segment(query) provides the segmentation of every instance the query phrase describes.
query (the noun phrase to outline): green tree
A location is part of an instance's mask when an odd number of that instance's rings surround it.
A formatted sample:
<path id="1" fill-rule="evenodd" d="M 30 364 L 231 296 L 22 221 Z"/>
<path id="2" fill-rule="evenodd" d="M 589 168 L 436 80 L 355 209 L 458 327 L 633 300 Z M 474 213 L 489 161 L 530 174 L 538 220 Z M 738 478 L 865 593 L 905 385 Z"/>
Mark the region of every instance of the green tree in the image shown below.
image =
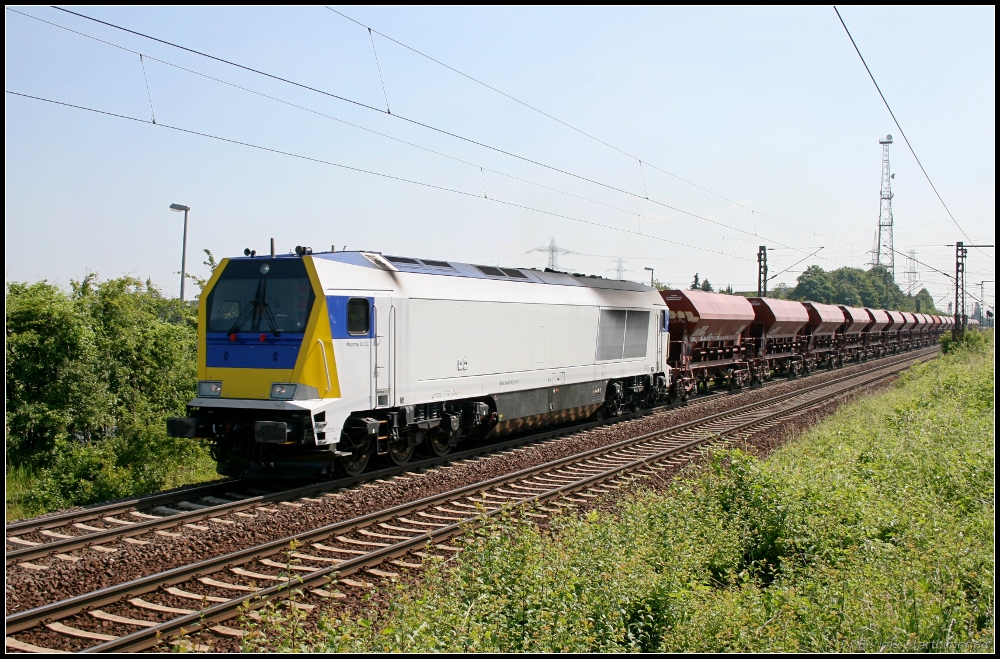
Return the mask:
<path id="1" fill-rule="evenodd" d="M 690 290 L 701 290 L 701 283 L 699 273 L 695 273 L 692 283 L 690 286 Z"/>
<path id="2" fill-rule="evenodd" d="M 844 267 L 828 272 L 816 265 L 808 267 L 798 278 L 796 287 L 791 291 L 790 298 L 800 300 L 807 300 L 831 304 L 839 304 L 896 310 L 913 311 L 913 302 L 906 297 L 895 283 L 890 273 L 884 267 L 875 267 L 867 271 L 856 268 Z"/>
<path id="3" fill-rule="evenodd" d="M 31 472 L 13 496 L 8 488 L 8 511 L 12 502 L 23 511 L 35 512 L 151 491 L 170 483 L 178 484 L 206 478 L 213 470 L 206 450 L 192 440 L 167 438 L 164 417 L 183 414 L 186 402 L 194 396 L 196 387 L 196 308 L 163 296 L 152 284 L 128 277 L 102 281 L 89 275 L 64 291 L 47 282 L 7 284 L 6 444 L 8 476 L 13 466 Z"/>
<path id="4" fill-rule="evenodd" d="M 914 311 L 938 315 L 942 313 L 936 309 L 933 298 L 927 289 L 923 288 L 913 297 L 914 305 Z"/>
<path id="5" fill-rule="evenodd" d="M 786 283 L 780 282 L 769 292 L 768 296 L 779 299 L 790 299 L 790 291 Z"/>
<path id="6" fill-rule="evenodd" d="M 823 303 L 831 303 L 836 292 L 831 275 L 818 266 L 809 266 L 797 279 L 797 284 L 791 294 L 795 299 L 813 301 Z"/>
<path id="7" fill-rule="evenodd" d="M 190 273 L 186 273 L 186 277 L 195 283 L 199 287 L 199 291 L 203 291 L 208 282 L 218 265 L 213 253 L 208 249 L 206 248 L 202 250 L 206 255 L 206 259 L 203 263 L 209 270 L 209 278 L 199 277 Z"/>
<path id="8" fill-rule="evenodd" d="M 85 312 L 55 285 L 44 281 L 31 284 L 9 283 L 6 292 L 6 454 L 7 463 L 37 463 L 47 458 L 58 440 L 71 436 L 84 440 L 101 433 L 113 423 L 108 408 L 111 397 L 103 371 L 95 333 Z"/>
<path id="9" fill-rule="evenodd" d="M 707 278 L 701 283 L 700 290 L 707 292 L 711 292 L 714 290 L 711 284 Z"/>
<path id="10" fill-rule="evenodd" d="M 130 420 L 147 419 L 150 414 L 159 415 L 182 412 L 185 402 L 194 396 L 196 375 L 196 311 L 176 300 L 164 298 L 150 283 L 127 277 L 111 280 L 95 285 L 93 276 L 73 284 L 73 296 L 77 304 L 89 314 L 95 337 L 95 344 L 102 358 L 104 373 L 112 399 L 111 403 L 117 417 Z"/>

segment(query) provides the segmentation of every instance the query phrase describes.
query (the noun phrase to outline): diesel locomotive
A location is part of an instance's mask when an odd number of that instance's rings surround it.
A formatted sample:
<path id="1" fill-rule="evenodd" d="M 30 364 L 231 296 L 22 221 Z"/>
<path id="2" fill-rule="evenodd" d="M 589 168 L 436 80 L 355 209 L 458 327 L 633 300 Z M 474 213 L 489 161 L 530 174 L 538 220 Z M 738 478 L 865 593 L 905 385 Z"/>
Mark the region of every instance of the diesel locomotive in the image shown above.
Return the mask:
<path id="1" fill-rule="evenodd" d="M 405 465 L 419 448 L 443 456 L 461 442 L 656 405 L 669 394 L 668 309 L 658 291 L 642 284 L 540 270 L 506 268 L 359 252 L 315 253 L 303 247 L 291 255 L 223 259 L 206 286 L 199 302 L 198 392 L 185 417 L 168 419 L 168 435 L 208 439 L 220 473 L 234 476 L 323 474 L 335 468 L 351 476 L 362 472 L 374 455 Z"/>

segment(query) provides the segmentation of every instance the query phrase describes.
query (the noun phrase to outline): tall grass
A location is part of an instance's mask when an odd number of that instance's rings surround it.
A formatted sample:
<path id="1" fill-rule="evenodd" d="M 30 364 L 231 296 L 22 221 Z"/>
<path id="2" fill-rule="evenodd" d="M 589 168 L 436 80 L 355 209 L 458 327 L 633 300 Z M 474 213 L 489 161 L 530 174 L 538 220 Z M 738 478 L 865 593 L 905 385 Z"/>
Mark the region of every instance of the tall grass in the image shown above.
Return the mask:
<path id="1" fill-rule="evenodd" d="M 219 478 L 213 461 L 206 446 L 194 440 L 170 438 L 158 427 L 139 429 L 126 435 L 92 443 L 61 442 L 54 459 L 44 466 L 28 465 L 8 465 L 6 475 L 6 521 L 11 521 L 73 506 L 149 493 Z"/>
<path id="2" fill-rule="evenodd" d="M 387 608 L 366 618 L 330 615 L 300 649 L 344 651 L 962 651 L 994 650 L 994 461 L 993 336 L 983 345 L 952 348 L 946 356 L 915 368 L 891 391 L 846 407 L 764 462 L 735 450 L 715 453 L 705 467 L 674 482 L 665 493 L 644 492 L 626 499 L 617 515 L 570 516 L 553 520 L 554 532 L 544 531 L 513 513 L 467 534 L 464 551 L 453 562 L 432 564 L 420 586 L 400 590 Z"/>

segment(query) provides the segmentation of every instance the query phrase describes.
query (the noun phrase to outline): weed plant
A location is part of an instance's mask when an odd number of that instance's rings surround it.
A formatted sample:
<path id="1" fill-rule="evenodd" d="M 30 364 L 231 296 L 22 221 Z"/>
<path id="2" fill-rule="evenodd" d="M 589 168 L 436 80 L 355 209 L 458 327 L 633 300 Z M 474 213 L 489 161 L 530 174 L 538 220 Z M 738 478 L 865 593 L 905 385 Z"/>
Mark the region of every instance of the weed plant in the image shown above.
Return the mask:
<path id="1" fill-rule="evenodd" d="M 489 522 L 465 536 L 465 549 L 456 560 L 429 565 L 421 585 L 399 593 L 387 608 L 369 617 L 331 616 L 303 644 L 317 651 L 548 651 L 571 652 L 630 651 L 812 651 L 994 651 L 994 347 L 991 333 L 978 343 L 952 347 L 947 355 L 911 369 L 891 391 L 845 407 L 764 462 L 737 450 L 715 451 L 701 468 L 689 470 L 664 492 L 642 492 L 625 500 L 616 515 L 596 513 L 557 518 L 547 532 L 516 512 Z"/>
<path id="2" fill-rule="evenodd" d="M 277 575 L 283 580 L 287 594 L 281 599 L 270 599 L 254 612 L 253 602 L 249 600 L 242 606 L 238 620 L 241 627 L 247 632 L 241 639 L 241 648 L 243 652 L 255 653 L 268 651 L 286 653 L 307 650 L 301 645 L 301 640 L 304 636 L 302 629 L 308 613 L 297 605 L 304 594 L 301 588 L 304 579 L 294 570 L 302 561 L 294 556 L 300 545 L 298 540 L 293 539 L 285 553 L 286 562 L 285 569 Z"/>

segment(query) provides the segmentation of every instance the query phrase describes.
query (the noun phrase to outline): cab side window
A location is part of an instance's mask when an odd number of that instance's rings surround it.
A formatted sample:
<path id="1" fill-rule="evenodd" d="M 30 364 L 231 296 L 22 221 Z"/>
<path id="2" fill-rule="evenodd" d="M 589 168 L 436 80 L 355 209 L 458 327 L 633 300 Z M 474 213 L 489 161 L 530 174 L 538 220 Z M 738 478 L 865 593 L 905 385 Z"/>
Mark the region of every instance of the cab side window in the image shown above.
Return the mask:
<path id="1" fill-rule="evenodd" d="M 347 308 L 347 325 L 348 333 L 352 335 L 368 335 L 370 326 L 370 309 L 369 300 L 362 298 L 353 298 L 348 301 Z"/>

